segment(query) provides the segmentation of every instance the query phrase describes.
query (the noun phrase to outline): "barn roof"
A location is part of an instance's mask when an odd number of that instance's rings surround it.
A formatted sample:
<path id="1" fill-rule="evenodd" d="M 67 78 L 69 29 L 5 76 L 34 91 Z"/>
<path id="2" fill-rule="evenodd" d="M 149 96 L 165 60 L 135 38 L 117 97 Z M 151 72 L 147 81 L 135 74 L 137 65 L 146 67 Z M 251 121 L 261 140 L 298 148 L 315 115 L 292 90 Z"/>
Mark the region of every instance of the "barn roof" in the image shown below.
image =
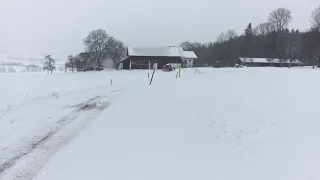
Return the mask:
<path id="1" fill-rule="evenodd" d="M 128 56 L 146 56 L 169 57 L 182 57 L 183 55 L 183 50 L 181 47 L 173 46 L 165 46 L 161 47 L 128 47 Z"/>
<path id="2" fill-rule="evenodd" d="M 196 54 L 195 55 L 194 51 L 183 51 L 183 57 L 186 58 L 190 58 L 194 59 L 198 58 Z"/>
<path id="3" fill-rule="evenodd" d="M 248 58 L 240 57 L 240 59 L 239 57 L 240 61 L 245 62 L 262 63 L 270 63 L 268 60 L 268 58 Z M 292 63 L 298 64 L 302 64 L 302 62 L 300 60 L 296 59 L 297 60 L 292 60 Z M 280 63 L 280 60 L 276 58 L 274 59 L 272 59 L 271 62 L 272 63 Z M 284 63 L 290 63 L 290 61 L 291 60 L 287 59 L 282 62 Z"/>

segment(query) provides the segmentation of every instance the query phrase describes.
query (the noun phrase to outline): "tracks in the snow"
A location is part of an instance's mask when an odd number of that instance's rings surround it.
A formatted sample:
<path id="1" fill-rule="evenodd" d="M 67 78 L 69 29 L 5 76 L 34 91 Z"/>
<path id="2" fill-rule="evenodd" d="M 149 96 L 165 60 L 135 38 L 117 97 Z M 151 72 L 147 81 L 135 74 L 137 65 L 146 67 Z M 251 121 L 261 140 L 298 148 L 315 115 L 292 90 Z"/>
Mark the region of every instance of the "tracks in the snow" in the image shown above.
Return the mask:
<path id="1" fill-rule="evenodd" d="M 83 129 L 93 120 L 100 115 L 101 112 L 109 107 L 109 98 L 105 96 L 97 96 L 86 101 L 69 107 L 73 109 L 72 113 L 66 115 L 55 121 L 55 122 L 46 132 L 39 135 L 27 137 L 20 139 L 17 143 L 4 148 L 0 152 L 0 179 L 11 179 L 22 180 L 31 179 L 53 154 L 73 139 Z"/>

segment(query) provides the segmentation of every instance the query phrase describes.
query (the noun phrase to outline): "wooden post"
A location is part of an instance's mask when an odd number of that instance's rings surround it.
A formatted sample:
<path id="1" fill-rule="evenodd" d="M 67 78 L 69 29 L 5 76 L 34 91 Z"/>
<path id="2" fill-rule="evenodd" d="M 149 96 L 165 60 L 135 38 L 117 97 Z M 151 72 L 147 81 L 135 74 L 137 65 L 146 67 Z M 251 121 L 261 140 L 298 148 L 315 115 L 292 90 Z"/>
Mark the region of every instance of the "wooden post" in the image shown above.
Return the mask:
<path id="1" fill-rule="evenodd" d="M 179 79 L 180 77 L 180 72 L 181 66 L 182 65 L 178 64 L 178 69 Z"/>
<path id="2" fill-rule="evenodd" d="M 154 68 L 153 72 L 149 85 L 153 84 L 152 83 L 153 78 L 154 76 L 155 70 Z"/>
<path id="3" fill-rule="evenodd" d="M 112 79 L 110 79 L 110 82 L 112 86 Z"/>

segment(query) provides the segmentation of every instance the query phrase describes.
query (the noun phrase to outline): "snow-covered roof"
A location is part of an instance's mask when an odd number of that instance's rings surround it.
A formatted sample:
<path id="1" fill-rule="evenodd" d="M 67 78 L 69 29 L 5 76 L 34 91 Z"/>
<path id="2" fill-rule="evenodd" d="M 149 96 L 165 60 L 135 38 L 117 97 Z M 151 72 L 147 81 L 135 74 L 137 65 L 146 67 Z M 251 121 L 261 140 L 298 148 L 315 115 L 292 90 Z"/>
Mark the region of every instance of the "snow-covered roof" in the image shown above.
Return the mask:
<path id="1" fill-rule="evenodd" d="M 183 50 L 181 47 L 175 46 L 164 46 L 162 47 L 128 47 L 128 55 L 131 56 L 157 56 L 162 57 L 160 56 L 169 57 L 182 57 L 183 55 Z"/>
<path id="2" fill-rule="evenodd" d="M 267 58 L 246 58 L 240 57 L 240 59 L 239 57 L 240 61 L 245 62 L 262 63 L 280 63 L 280 60 L 278 59 L 270 59 L 270 60 Z M 300 60 L 296 59 L 297 60 L 292 60 L 292 63 L 301 64 L 303 63 Z M 290 61 L 291 60 L 287 59 L 282 62 L 284 63 L 290 63 Z"/>
<path id="3" fill-rule="evenodd" d="M 194 51 L 183 51 L 183 57 L 186 58 L 190 58 L 194 59 L 198 58 L 196 54 L 195 55 Z"/>

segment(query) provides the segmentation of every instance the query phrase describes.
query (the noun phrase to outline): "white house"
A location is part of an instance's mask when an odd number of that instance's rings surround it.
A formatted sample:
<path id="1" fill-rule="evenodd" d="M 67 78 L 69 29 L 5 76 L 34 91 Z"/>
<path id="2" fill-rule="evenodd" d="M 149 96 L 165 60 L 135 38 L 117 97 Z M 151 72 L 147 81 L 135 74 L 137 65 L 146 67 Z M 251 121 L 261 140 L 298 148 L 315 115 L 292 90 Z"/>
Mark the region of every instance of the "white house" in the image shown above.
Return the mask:
<path id="1" fill-rule="evenodd" d="M 183 63 L 183 67 L 189 68 L 187 67 L 193 67 L 194 64 L 194 60 L 198 58 L 194 52 L 192 51 L 183 51 L 182 61 Z"/>

